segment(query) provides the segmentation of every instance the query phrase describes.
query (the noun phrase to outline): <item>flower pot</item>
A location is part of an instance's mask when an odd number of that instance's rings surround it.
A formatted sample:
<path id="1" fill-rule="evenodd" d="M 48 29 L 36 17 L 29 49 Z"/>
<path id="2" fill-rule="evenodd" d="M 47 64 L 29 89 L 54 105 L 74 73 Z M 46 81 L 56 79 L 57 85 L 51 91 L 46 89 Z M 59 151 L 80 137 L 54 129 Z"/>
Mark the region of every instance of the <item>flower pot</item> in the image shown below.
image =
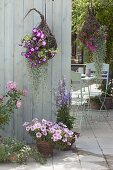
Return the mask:
<path id="1" fill-rule="evenodd" d="M 101 104 L 94 101 L 90 101 L 90 107 L 91 109 L 100 110 L 101 105 L 99 105 Z"/>
<path id="2" fill-rule="evenodd" d="M 53 144 L 49 142 L 45 141 L 39 141 L 41 142 L 37 142 L 36 146 L 37 145 L 38 152 L 39 151 L 42 155 L 48 157 L 46 156 L 51 156 L 53 152 Z"/>
<path id="3" fill-rule="evenodd" d="M 8 157 L 8 160 L 11 162 L 16 162 L 17 158 L 17 154 L 15 153 L 14 153 L 12 154 Z"/>
<path id="4" fill-rule="evenodd" d="M 112 108 L 112 97 L 110 95 L 108 98 L 108 95 L 105 99 L 104 105 L 102 109 L 107 109 L 108 110 Z"/>

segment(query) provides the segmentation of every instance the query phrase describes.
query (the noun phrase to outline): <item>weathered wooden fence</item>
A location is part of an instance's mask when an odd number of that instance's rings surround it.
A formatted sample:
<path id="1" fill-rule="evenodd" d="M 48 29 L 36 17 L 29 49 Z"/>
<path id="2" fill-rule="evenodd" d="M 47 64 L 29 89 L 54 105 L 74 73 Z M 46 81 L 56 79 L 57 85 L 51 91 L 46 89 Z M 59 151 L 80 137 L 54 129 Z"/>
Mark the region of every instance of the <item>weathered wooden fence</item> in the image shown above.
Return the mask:
<path id="1" fill-rule="evenodd" d="M 24 100 L 22 109 L 20 109 L 14 113 L 11 121 L 9 125 L 5 127 L 4 135 L 14 136 L 21 140 L 25 139 L 29 140 L 29 137 L 23 129 L 22 125 L 24 121 L 31 121 L 34 117 L 50 119 L 54 119 L 55 115 L 54 110 L 54 98 L 53 91 L 57 86 L 58 82 L 64 74 L 66 76 L 69 84 L 70 77 L 71 57 L 71 0 L 0 0 L 0 93 L 5 93 L 5 85 L 7 81 L 12 80 L 17 82 L 19 88 L 25 87 L 29 90 L 29 94 Z M 41 87 L 38 94 L 38 98 L 35 99 L 30 85 L 28 76 L 26 66 L 24 59 L 21 55 L 21 49 L 18 44 L 19 44 L 23 36 L 29 33 L 30 34 L 33 27 L 40 23 L 40 18 L 37 13 L 31 12 L 24 21 L 24 17 L 28 10 L 33 7 L 40 11 L 45 17 L 48 24 L 56 38 L 58 45 L 58 53 L 53 59 L 49 61 L 48 69 L 48 73 L 47 84 L 46 88 Z"/>

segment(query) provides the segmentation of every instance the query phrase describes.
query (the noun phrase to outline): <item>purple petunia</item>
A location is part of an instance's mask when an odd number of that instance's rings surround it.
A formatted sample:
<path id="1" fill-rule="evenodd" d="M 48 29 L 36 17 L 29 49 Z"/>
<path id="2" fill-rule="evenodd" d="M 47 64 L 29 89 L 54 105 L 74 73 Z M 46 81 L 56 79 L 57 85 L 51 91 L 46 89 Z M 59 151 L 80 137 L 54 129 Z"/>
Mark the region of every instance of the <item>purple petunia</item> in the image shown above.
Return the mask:
<path id="1" fill-rule="evenodd" d="M 32 68 L 38 67 L 46 62 L 56 54 L 56 49 L 50 48 L 49 49 L 48 43 L 49 43 L 44 32 L 37 28 L 33 28 L 32 33 L 32 34 L 30 37 L 29 35 L 25 36 L 23 40 L 22 41 L 21 46 L 25 49 L 24 52 L 21 52 L 21 55 L 24 56 L 27 61 L 28 61 Z"/>

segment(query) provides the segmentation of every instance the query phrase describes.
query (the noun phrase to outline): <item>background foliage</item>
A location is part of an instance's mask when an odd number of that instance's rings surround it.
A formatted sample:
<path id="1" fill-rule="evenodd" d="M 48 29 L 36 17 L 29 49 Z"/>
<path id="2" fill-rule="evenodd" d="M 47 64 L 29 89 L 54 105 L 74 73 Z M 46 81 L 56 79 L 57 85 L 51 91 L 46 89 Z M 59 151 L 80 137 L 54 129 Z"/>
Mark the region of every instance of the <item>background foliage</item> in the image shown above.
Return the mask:
<path id="1" fill-rule="evenodd" d="M 73 0 L 72 3 L 72 36 L 79 31 L 82 26 L 82 25 L 84 22 L 84 18 L 87 12 L 87 8 L 88 4 L 91 8 L 92 5 L 94 7 L 92 9 L 97 19 L 100 23 L 101 25 L 105 25 L 107 28 L 107 34 L 106 51 L 106 57 L 105 62 L 110 63 L 112 66 L 113 62 L 113 11 L 113 0 Z M 85 53 L 87 53 L 91 56 L 92 55 L 88 52 Z M 92 1 L 92 4 L 91 3 Z"/>

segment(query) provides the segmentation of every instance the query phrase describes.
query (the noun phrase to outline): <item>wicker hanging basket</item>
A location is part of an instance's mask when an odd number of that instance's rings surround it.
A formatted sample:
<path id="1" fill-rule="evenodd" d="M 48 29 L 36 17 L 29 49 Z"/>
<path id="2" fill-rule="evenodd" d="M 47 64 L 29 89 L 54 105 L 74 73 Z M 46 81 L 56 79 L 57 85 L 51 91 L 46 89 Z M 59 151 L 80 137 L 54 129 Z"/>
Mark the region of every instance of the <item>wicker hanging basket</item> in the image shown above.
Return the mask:
<path id="1" fill-rule="evenodd" d="M 88 39 L 96 32 L 100 29 L 100 25 L 98 21 L 96 19 L 91 9 L 89 7 L 88 10 L 86 17 L 85 16 L 85 20 L 81 30 L 78 35 L 79 39 L 84 43 L 85 43 L 85 40 Z"/>
<path id="2" fill-rule="evenodd" d="M 40 31 L 44 32 L 47 38 L 46 37 L 48 48 L 49 49 L 53 48 L 55 51 L 57 48 L 57 43 L 55 37 L 52 33 L 47 23 L 46 22 L 45 17 L 44 19 L 44 15 L 41 14 L 41 12 L 34 8 L 33 8 L 29 10 L 25 17 L 32 11 L 34 10 L 36 12 L 40 15 L 41 20 L 40 24 L 35 28 L 42 30 Z"/>

